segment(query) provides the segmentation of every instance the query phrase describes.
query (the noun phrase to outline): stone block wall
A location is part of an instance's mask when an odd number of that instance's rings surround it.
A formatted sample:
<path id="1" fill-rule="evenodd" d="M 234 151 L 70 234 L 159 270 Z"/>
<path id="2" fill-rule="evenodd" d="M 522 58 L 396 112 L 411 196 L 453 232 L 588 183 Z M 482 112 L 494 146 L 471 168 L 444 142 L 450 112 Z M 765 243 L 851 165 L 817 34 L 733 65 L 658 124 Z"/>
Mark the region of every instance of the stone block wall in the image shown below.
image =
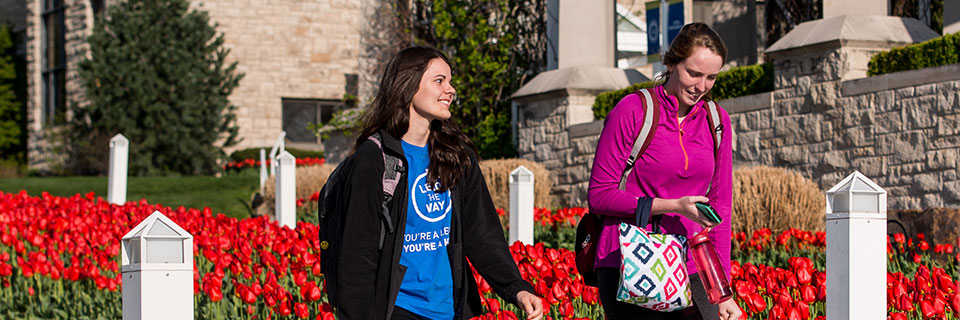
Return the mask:
<path id="1" fill-rule="evenodd" d="M 26 28 L 27 98 L 27 151 L 28 167 L 43 171 L 56 170 L 64 161 L 62 147 L 64 136 L 62 128 L 54 128 L 42 123 L 43 93 L 43 21 L 41 1 L 26 1 Z M 86 56 L 88 49 L 86 38 L 92 33 L 93 21 L 93 12 L 88 0 L 64 0 L 64 9 L 65 56 L 66 62 L 65 81 L 67 117 L 71 114 L 69 110 L 75 106 L 82 106 L 84 98 L 81 80 L 78 72 L 79 64 Z"/>
<path id="2" fill-rule="evenodd" d="M 217 30 L 225 35 L 225 47 L 231 50 L 229 58 L 238 63 L 237 71 L 246 74 L 229 99 L 237 108 L 237 122 L 242 140 L 234 149 L 253 147 L 271 146 L 282 129 L 282 98 L 342 100 L 345 92 L 346 74 L 358 74 L 358 60 L 363 19 L 360 1 L 336 0 L 304 1 L 276 0 L 253 1 L 247 0 L 194 0 L 192 7 L 209 12 L 213 23 L 218 23 Z"/>

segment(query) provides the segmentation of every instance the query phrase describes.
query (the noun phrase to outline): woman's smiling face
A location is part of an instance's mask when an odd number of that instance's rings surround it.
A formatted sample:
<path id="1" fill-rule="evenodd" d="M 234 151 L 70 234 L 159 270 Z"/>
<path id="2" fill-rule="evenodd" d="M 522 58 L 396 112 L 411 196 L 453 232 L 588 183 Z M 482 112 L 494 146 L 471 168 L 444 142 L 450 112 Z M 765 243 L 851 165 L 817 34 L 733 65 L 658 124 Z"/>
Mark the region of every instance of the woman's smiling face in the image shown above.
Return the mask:
<path id="1" fill-rule="evenodd" d="M 723 58 L 707 48 L 703 47 L 697 47 L 692 55 L 675 65 L 667 65 L 670 76 L 667 82 L 664 86 L 665 91 L 670 95 L 676 97 L 681 107 L 690 107 L 697 103 L 713 86 L 717 76 L 723 64 Z"/>
<path id="2" fill-rule="evenodd" d="M 451 67 L 441 59 L 435 58 L 430 61 L 421 78 L 418 90 L 414 95 L 412 102 L 412 111 L 424 118 L 430 121 L 435 120 L 445 120 L 451 117 L 449 107 L 454 98 L 456 91 L 451 84 Z"/>

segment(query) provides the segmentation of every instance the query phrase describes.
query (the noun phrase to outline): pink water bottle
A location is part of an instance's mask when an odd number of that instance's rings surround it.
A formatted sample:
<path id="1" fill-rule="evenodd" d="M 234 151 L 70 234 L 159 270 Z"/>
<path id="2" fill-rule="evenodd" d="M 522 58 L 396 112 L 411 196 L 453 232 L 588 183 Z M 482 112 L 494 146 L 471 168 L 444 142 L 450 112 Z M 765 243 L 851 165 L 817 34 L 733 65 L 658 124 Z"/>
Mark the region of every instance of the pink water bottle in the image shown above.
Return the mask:
<path id="1" fill-rule="evenodd" d="M 733 293 L 723 269 L 715 248 L 708 235 L 710 228 L 706 228 L 692 237 L 689 242 L 692 257 L 699 271 L 701 281 L 707 294 L 710 304 L 718 304 L 732 297 Z"/>

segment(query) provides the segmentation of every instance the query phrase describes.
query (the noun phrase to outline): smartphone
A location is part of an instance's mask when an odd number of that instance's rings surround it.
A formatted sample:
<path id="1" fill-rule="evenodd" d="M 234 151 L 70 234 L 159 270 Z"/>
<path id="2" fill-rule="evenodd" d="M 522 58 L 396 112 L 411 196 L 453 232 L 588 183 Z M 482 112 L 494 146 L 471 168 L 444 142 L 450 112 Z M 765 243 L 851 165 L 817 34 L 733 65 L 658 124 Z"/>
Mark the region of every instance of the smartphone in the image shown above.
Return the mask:
<path id="1" fill-rule="evenodd" d="M 712 207 L 705 203 L 697 202 L 695 205 L 700 212 L 706 216 L 712 221 L 718 224 L 722 222 L 722 220 L 720 217 Z"/>

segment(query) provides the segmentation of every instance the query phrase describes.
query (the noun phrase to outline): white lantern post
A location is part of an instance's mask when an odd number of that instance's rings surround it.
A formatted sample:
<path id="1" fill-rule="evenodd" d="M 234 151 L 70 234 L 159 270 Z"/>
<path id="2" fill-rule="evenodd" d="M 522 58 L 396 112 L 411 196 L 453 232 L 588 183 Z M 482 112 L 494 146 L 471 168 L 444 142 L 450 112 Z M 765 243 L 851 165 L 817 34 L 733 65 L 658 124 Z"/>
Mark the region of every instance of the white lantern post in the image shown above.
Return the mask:
<path id="1" fill-rule="evenodd" d="M 285 138 L 286 132 L 282 130 L 280 134 L 277 138 L 269 154 L 269 159 L 271 160 L 270 169 L 270 175 L 276 175 L 277 162 L 276 164 L 277 157 L 281 153 L 285 151 Z"/>
<path id="2" fill-rule="evenodd" d="M 263 187 L 268 177 L 267 173 L 266 160 L 266 156 L 265 149 L 261 148 L 260 149 L 260 154 L 259 152 L 260 158 L 260 190 L 262 193 Z"/>
<path id="3" fill-rule="evenodd" d="M 276 219 L 282 226 L 286 226 L 292 229 L 296 229 L 296 166 L 295 162 L 296 158 L 288 152 L 284 151 L 276 158 L 277 165 L 276 180 L 275 209 Z"/>
<path id="4" fill-rule="evenodd" d="M 109 142 L 110 148 L 107 199 L 109 203 L 120 205 L 124 204 L 126 198 L 127 180 L 129 145 L 129 141 L 121 134 L 117 134 Z"/>
<path id="5" fill-rule="evenodd" d="M 121 272 L 122 276 L 122 320 L 179 319 L 193 319 L 194 314 L 193 295 L 193 254 L 192 235 L 158 211 L 156 211 L 122 237 L 122 251 Z"/>
<path id="6" fill-rule="evenodd" d="M 882 320 L 887 317 L 886 288 L 886 191 L 857 170 L 828 191 L 826 195 L 826 274 L 826 316 L 828 320 L 840 320 L 859 319 Z"/>
<path id="7" fill-rule="evenodd" d="M 534 221 L 534 177 L 531 171 L 521 165 L 510 173 L 509 184 L 510 182 L 509 240 L 511 245 L 518 240 L 527 245 L 532 245 L 534 239 L 533 235 Z"/>

